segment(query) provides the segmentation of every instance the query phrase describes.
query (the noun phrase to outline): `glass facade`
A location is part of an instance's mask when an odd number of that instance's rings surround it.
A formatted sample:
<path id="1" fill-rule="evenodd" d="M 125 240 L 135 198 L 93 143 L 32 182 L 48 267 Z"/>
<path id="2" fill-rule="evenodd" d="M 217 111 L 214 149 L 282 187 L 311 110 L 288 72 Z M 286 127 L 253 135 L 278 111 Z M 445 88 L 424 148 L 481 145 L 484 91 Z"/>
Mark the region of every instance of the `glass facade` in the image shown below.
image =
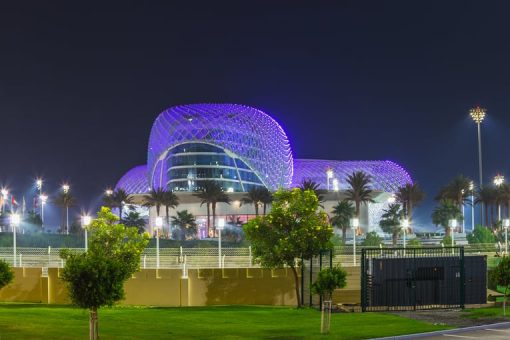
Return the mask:
<path id="1" fill-rule="evenodd" d="M 246 192 L 255 186 L 263 186 L 263 184 L 257 175 L 241 160 L 231 153 L 219 147 L 213 145 L 202 143 L 187 143 L 176 146 L 169 151 L 166 158 L 167 178 L 167 188 L 173 191 L 196 191 L 202 189 L 201 182 L 208 180 L 212 180 L 218 183 L 226 192 Z"/>

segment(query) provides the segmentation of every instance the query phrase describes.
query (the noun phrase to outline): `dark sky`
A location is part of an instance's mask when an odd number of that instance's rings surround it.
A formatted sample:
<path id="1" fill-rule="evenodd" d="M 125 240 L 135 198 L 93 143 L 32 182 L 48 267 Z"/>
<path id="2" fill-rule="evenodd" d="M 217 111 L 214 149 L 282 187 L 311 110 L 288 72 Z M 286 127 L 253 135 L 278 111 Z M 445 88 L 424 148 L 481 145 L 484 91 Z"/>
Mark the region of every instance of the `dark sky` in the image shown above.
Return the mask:
<path id="1" fill-rule="evenodd" d="M 440 186 L 460 172 L 477 178 L 476 130 L 468 115 L 469 107 L 479 104 L 487 108 L 489 116 L 483 125 L 485 181 L 499 172 L 510 176 L 508 160 L 510 116 L 507 111 L 510 106 L 510 4 L 506 1 L 237 1 L 233 2 L 213 1 L 100 1 L 21 1 L 0 1 L 0 182 L 10 187 L 18 196 L 29 195 L 34 178 L 40 174 L 46 179 L 45 191 L 53 195 L 62 181 L 67 180 L 85 208 L 93 207 L 107 185 L 113 185 L 122 174 L 133 166 L 146 163 L 146 148 L 152 122 L 162 110 L 173 105 L 204 102 L 232 102 L 250 105 L 268 112 L 282 124 L 290 138 L 295 158 L 318 158 L 347 160 L 390 159 L 402 164 L 427 191 L 429 199 L 418 212 L 422 222 L 428 222 L 433 197 Z"/>

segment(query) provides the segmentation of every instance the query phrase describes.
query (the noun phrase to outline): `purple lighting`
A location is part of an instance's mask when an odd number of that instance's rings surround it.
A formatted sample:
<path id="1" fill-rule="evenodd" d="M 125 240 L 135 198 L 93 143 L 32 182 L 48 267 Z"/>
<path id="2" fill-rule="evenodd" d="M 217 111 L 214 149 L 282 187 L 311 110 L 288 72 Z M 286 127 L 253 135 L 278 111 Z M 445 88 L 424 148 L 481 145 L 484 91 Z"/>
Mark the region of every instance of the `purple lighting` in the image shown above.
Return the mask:
<path id="1" fill-rule="evenodd" d="M 115 187 L 115 189 L 123 188 L 128 194 L 140 194 L 147 193 L 149 188 L 147 177 L 147 169 L 146 165 L 142 165 L 134 167 L 130 170 L 120 179 Z"/>
<path id="2" fill-rule="evenodd" d="M 172 107 L 162 112 L 157 118 L 153 125 L 149 140 L 148 165 L 147 169 L 149 182 L 154 188 L 165 186 L 167 182 L 167 165 L 166 156 L 171 149 L 177 146 L 188 143 L 204 143 L 222 148 L 233 157 L 241 160 L 255 173 L 265 186 L 272 190 L 282 187 L 288 187 L 291 183 L 293 167 L 293 159 L 289 141 L 284 131 L 278 123 L 268 115 L 257 109 L 242 105 L 232 104 L 193 104 Z"/>
<path id="3" fill-rule="evenodd" d="M 294 159 L 294 173 L 292 183 L 293 187 L 299 186 L 303 180 L 308 179 L 313 181 L 319 184 L 321 189 L 327 189 L 327 177 L 326 172 L 329 167 L 333 170 L 333 178 L 338 179 L 339 189 L 342 190 L 347 189 L 346 177 L 356 171 L 363 171 L 372 177 L 372 182 L 371 187 L 375 190 L 387 192 L 395 192 L 400 187 L 412 182 L 410 175 L 399 165 L 391 161 L 348 161 L 326 160 Z"/>

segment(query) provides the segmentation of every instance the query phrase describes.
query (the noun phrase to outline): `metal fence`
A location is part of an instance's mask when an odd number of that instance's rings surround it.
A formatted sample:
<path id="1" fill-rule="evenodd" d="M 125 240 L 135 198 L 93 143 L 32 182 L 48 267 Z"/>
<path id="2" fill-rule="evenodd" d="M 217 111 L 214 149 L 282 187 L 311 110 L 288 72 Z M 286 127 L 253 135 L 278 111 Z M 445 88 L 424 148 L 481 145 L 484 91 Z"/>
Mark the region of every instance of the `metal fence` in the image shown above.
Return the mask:
<path id="1" fill-rule="evenodd" d="M 141 257 L 141 268 L 212 268 L 223 267 L 227 268 L 258 267 L 252 256 L 251 247 L 237 248 L 223 247 L 221 259 L 218 255 L 218 248 L 161 248 L 158 253 L 157 248 L 146 248 Z M 60 249 L 51 247 L 45 248 L 35 248 L 17 247 L 14 261 L 13 247 L 0 247 L 0 258 L 17 267 L 62 267 L 66 264 L 60 257 Z M 364 247 L 357 246 L 355 255 L 352 246 L 347 245 L 342 247 L 335 247 L 333 251 L 332 264 L 345 267 L 354 266 L 359 266 L 361 262 L 361 254 Z M 478 244 L 464 246 L 465 254 L 477 254 L 493 256 L 498 250 L 495 244 Z M 70 248 L 76 252 L 83 252 L 84 248 Z M 384 250 L 393 248 L 380 248 Z M 442 247 L 436 247 L 439 251 Z"/>

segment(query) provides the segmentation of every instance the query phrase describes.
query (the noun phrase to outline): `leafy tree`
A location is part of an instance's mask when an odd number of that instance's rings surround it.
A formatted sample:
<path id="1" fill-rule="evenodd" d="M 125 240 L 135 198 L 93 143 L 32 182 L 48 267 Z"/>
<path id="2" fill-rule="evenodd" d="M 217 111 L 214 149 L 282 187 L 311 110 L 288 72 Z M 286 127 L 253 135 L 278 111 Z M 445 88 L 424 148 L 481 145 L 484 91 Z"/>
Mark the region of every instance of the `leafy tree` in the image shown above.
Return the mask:
<path id="1" fill-rule="evenodd" d="M 404 214 L 401 208 L 400 204 L 390 204 L 388 208 L 384 210 L 380 220 L 379 224 L 383 231 L 392 235 L 392 245 L 396 247 L 399 235 L 402 231 L 401 226 L 401 221 Z"/>
<path id="2" fill-rule="evenodd" d="M 350 220 L 354 217 L 355 213 L 355 209 L 349 201 L 340 201 L 337 205 L 333 207 L 331 222 L 333 225 L 341 229 L 342 233 L 342 243 L 345 244 L 346 240 L 346 232 L 350 225 Z"/>
<path id="3" fill-rule="evenodd" d="M 496 238 L 492 231 L 490 229 L 477 225 L 472 233 L 467 235 L 467 239 L 469 244 L 493 244 L 496 242 Z"/>
<path id="4" fill-rule="evenodd" d="M 268 189 L 264 187 L 254 186 L 248 192 L 245 197 L 242 198 L 241 202 L 245 204 L 253 204 L 256 216 L 260 215 L 259 214 L 259 209 L 260 205 L 264 205 L 264 216 L 266 213 L 266 206 L 271 200 L 271 194 Z"/>
<path id="5" fill-rule="evenodd" d="M 60 192 L 57 196 L 53 201 L 53 203 L 57 206 L 61 208 L 61 225 L 60 229 L 63 234 L 66 230 L 66 222 L 67 224 L 66 213 L 67 213 L 69 208 L 76 206 L 77 202 L 76 198 L 69 192 Z"/>
<path id="6" fill-rule="evenodd" d="M 472 180 L 469 178 L 461 174 L 461 175 L 456 176 L 453 180 L 440 190 L 439 194 L 436 196 L 435 200 L 440 201 L 447 200 L 451 201 L 455 203 L 460 210 L 463 204 L 469 202 L 469 197 L 471 193 L 470 186 Z"/>
<path id="7" fill-rule="evenodd" d="M 422 246 L 422 244 L 420 240 L 416 238 L 413 238 L 406 242 L 406 247 L 413 248 L 421 248 Z"/>
<path id="8" fill-rule="evenodd" d="M 460 223 L 463 219 L 462 211 L 454 201 L 448 199 L 444 199 L 439 202 L 439 206 L 435 208 L 431 216 L 432 218 L 432 222 L 437 226 L 442 226 L 445 230 L 445 235 L 450 237 L 451 229 L 448 222 L 452 219 L 456 219 Z"/>
<path id="9" fill-rule="evenodd" d="M 228 195 L 224 192 L 220 185 L 213 181 L 208 180 L 201 182 L 202 188 L 201 192 L 192 194 L 201 199 L 201 205 L 206 204 L 207 208 L 207 228 L 208 236 L 211 237 L 210 228 L 210 210 L 212 210 L 213 223 L 212 224 L 213 230 L 216 230 L 215 225 L 216 209 L 217 203 L 223 203 L 230 204 L 230 199 Z"/>
<path id="10" fill-rule="evenodd" d="M 62 250 L 61 257 L 67 261 L 62 274 L 62 279 L 66 283 L 72 302 L 82 308 L 88 309 L 90 314 L 90 339 L 98 339 L 98 309 L 103 306 L 111 306 L 124 298 L 124 284 L 140 267 L 140 255 L 148 243 L 148 234 L 139 235 L 137 228 L 127 228 L 121 224 L 116 224 L 119 218 L 113 214 L 109 208 L 102 207 L 97 216 L 88 227 L 90 234 L 88 251 L 79 255 L 68 250 Z"/>
<path id="11" fill-rule="evenodd" d="M 354 202 L 355 206 L 355 216 L 359 218 L 360 211 L 360 207 L 362 204 L 373 203 L 373 199 L 371 198 L 372 190 L 370 189 L 371 177 L 365 173 L 361 171 L 357 171 L 348 176 L 346 180 L 349 186 L 346 192 L 346 200 Z"/>
<path id="12" fill-rule="evenodd" d="M 491 272 L 492 279 L 497 285 L 505 287 L 504 288 L 503 309 L 503 313 L 506 317 L 506 300 L 508 295 L 508 291 L 510 288 L 510 257 L 506 256 L 501 259 L 496 268 L 495 267 Z"/>
<path id="13" fill-rule="evenodd" d="M 324 199 L 323 194 L 327 191 L 323 189 L 320 189 L 320 184 L 319 184 L 315 182 L 310 179 L 304 179 L 299 188 L 304 191 L 308 190 L 312 190 L 316 195 L 320 203 L 324 202 Z"/>
<path id="14" fill-rule="evenodd" d="M 118 208 L 119 210 L 119 220 L 121 224 L 123 221 L 123 210 L 125 205 L 133 203 L 133 199 L 132 195 L 128 194 L 124 189 L 120 188 L 118 188 L 118 189 L 114 191 L 109 200 L 112 207 Z"/>
<path id="15" fill-rule="evenodd" d="M 334 266 L 336 267 L 323 269 L 319 272 L 315 281 L 311 286 L 311 290 L 313 294 L 320 295 L 324 301 L 332 300 L 332 295 L 335 289 L 340 288 L 344 288 L 346 285 L 347 272 L 338 266 Z"/>
<path id="16" fill-rule="evenodd" d="M 369 247 L 378 247 L 383 244 L 383 239 L 374 231 L 367 233 L 365 239 L 362 243 L 362 246 Z"/>
<path id="17" fill-rule="evenodd" d="M 456 243 L 453 238 L 449 235 L 445 235 L 442 240 L 441 243 L 444 245 L 442 246 L 448 247 L 455 246 Z"/>
<path id="18" fill-rule="evenodd" d="M 409 219 L 410 223 L 412 220 L 412 216 L 413 208 L 423 201 L 425 197 L 425 194 L 421 188 L 417 183 L 408 183 L 404 186 L 397 189 L 396 196 L 397 201 L 401 203 L 404 211 L 405 216 Z"/>
<path id="19" fill-rule="evenodd" d="M 264 217 L 257 217 L 244 225 L 244 229 L 247 239 L 251 242 L 254 259 L 266 268 L 279 268 L 288 266 L 294 273 L 296 297 L 299 308 L 301 303 L 299 298 L 300 294 L 299 279 L 297 269 L 300 259 L 308 260 L 319 254 L 321 250 L 331 248 L 330 240 L 333 230 L 324 211 L 319 211 L 319 200 L 312 190 L 303 191 L 297 188 L 290 191 L 279 190 L 275 193 L 271 212 Z"/>
<path id="20" fill-rule="evenodd" d="M 12 282 L 14 278 L 14 272 L 8 263 L 3 260 L 0 259 L 0 289 Z"/>
<path id="21" fill-rule="evenodd" d="M 144 233 L 145 231 L 146 222 L 145 222 L 144 218 L 139 215 L 141 214 L 135 211 L 129 211 L 124 220 L 124 225 L 127 227 L 136 227 L 139 233 Z"/>
<path id="22" fill-rule="evenodd" d="M 42 231 L 42 229 L 43 223 L 40 215 L 34 211 L 33 210 L 28 212 L 27 216 L 24 218 L 23 223 L 23 227 L 27 228 L 28 230 L 41 231 Z"/>
<path id="23" fill-rule="evenodd" d="M 176 212 L 177 216 L 172 216 L 172 223 L 180 229 L 174 234 L 174 238 L 181 240 L 195 237 L 197 233 L 197 224 L 194 215 L 186 210 Z"/>

